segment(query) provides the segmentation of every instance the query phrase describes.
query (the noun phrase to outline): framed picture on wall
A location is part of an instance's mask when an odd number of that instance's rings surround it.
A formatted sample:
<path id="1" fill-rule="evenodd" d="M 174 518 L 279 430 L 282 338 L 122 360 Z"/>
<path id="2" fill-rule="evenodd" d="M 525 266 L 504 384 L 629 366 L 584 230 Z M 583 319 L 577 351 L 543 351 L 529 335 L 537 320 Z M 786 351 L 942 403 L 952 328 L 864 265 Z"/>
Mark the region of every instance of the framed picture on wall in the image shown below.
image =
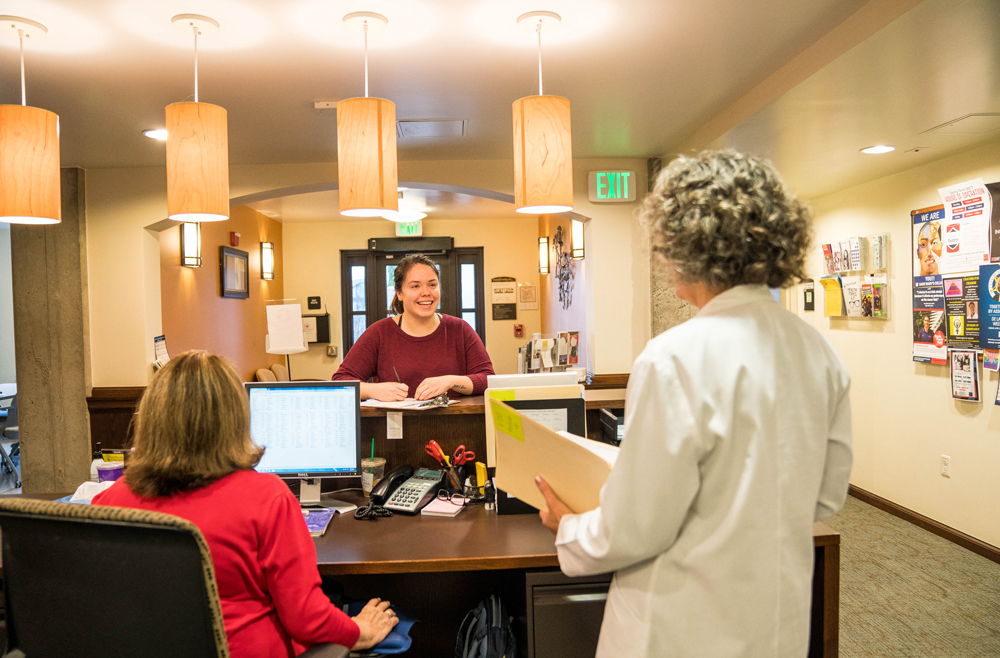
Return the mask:
<path id="1" fill-rule="evenodd" d="M 220 246 L 220 274 L 221 296 L 233 298 L 249 298 L 249 279 L 248 252 L 226 246 Z"/>

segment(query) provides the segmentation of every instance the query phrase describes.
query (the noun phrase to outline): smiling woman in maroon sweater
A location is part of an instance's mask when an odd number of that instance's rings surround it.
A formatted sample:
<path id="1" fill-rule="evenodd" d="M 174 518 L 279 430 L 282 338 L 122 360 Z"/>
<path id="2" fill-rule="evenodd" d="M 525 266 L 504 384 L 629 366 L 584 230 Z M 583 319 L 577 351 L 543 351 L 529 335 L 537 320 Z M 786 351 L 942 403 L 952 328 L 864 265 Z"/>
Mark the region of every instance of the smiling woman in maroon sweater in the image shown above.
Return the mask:
<path id="1" fill-rule="evenodd" d="M 451 397 L 480 394 L 486 389 L 486 377 L 495 373 L 482 341 L 470 325 L 463 320 L 436 312 L 440 298 L 438 274 L 433 261 L 420 253 L 403 258 L 395 269 L 395 296 L 391 307 L 397 316 L 383 319 L 371 325 L 352 347 L 332 380 L 361 380 L 361 398 L 394 401 L 410 397 L 422 400 L 430 399 L 445 393 Z"/>

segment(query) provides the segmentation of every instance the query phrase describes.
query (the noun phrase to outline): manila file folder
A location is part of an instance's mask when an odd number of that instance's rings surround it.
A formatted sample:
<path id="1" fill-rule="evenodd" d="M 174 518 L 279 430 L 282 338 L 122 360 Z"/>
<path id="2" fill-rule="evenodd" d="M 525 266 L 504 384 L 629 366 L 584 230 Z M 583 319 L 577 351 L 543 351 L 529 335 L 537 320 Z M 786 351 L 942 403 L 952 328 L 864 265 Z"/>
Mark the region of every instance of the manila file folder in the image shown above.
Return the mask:
<path id="1" fill-rule="evenodd" d="M 547 481 L 556 495 L 576 514 L 597 508 L 600 503 L 600 491 L 610 473 L 618 448 L 579 437 L 571 439 L 547 428 L 498 400 L 490 400 L 496 436 L 496 486 L 537 509 L 546 509 L 545 501 L 534 480 L 539 475 Z"/>

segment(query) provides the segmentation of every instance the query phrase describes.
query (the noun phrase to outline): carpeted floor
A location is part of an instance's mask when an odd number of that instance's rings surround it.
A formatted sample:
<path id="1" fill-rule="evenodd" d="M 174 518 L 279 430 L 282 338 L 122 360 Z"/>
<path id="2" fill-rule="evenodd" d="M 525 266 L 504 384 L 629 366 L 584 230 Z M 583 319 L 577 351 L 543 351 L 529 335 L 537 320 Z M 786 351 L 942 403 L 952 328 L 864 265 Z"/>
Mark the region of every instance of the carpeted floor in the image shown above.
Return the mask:
<path id="1" fill-rule="evenodd" d="M 1000 565 L 849 496 L 845 508 L 825 523 L 841 533 L 841 580 L 840 657 L 845 658 L 1000 658 Z"/>

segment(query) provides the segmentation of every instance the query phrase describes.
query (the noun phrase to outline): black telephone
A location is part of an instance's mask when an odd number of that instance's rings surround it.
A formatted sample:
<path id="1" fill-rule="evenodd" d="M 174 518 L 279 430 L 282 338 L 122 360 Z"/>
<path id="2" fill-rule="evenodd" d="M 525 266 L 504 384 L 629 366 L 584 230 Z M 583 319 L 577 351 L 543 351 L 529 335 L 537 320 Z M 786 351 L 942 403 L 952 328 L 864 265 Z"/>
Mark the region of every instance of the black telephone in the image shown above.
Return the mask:
<path id="1" fill-rule="evenodd" d="M 412 466 L 407 464 L 403 464 L 394 468 L 390 471 L 377 483 L 373 487 L 370 493 L 371 500 L 377 505 L 383 505 L 401 484 L 413 476 L 414 470 Z"/>

